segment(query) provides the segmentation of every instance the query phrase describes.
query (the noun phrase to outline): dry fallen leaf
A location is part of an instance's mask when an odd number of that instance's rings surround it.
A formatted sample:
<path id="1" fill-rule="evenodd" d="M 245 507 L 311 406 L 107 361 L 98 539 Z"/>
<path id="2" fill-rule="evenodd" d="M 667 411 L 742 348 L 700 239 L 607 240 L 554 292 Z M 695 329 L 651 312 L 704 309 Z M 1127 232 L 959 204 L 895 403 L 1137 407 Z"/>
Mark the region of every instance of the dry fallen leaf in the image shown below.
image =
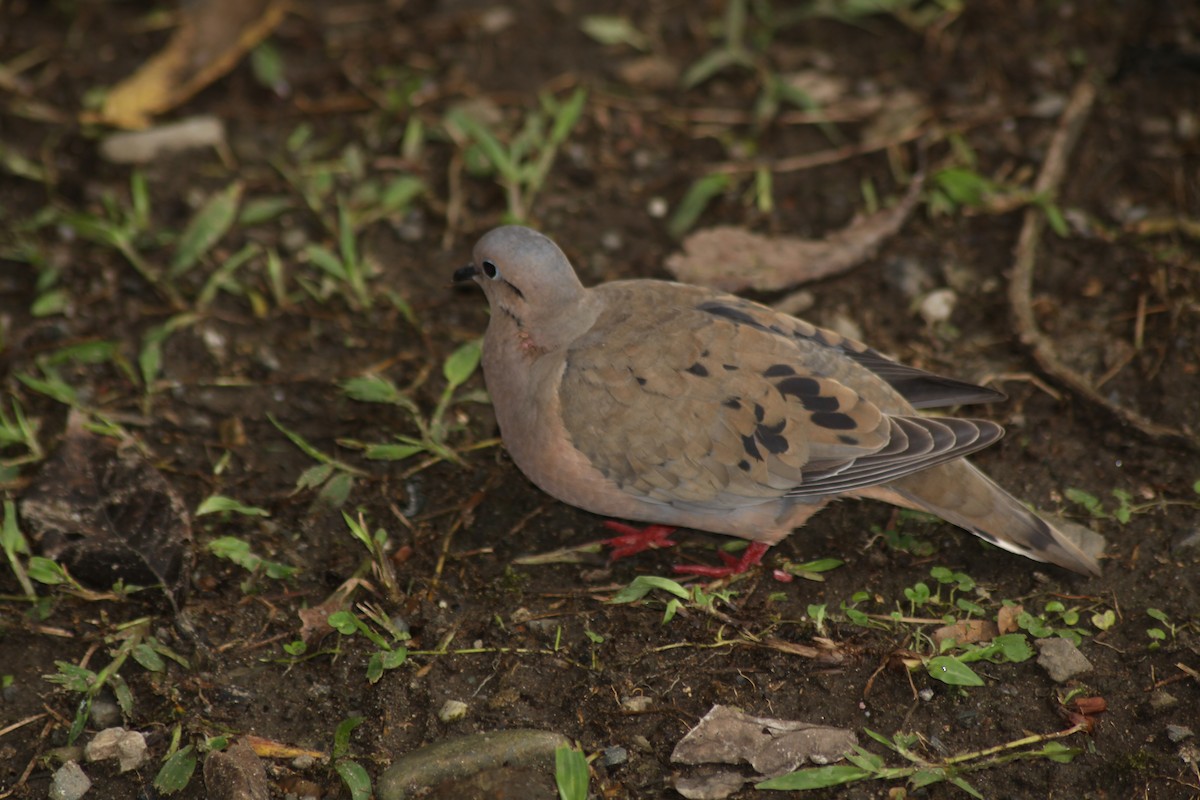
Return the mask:
<path id="1" fill-rule="evenodd" d="M 286 0 L 202 0 L 181 4 L 181 22 L 166 47 L 108 93 L 98 121 L 125 128 L 142 128 L 148 125 L 152 116 L 174 108 L 232 69 L 245 54 L 269 34 L 283 19 L 287 5 Z"/>
<path id="2" fill-rule="evenodd" d="M 822 240 L 809 240 L 796 237 L 769 237 L 740 228 L 721 226 L 696 232 L 683 241 L 683 252 L 667 257 L 666 268 L 679 280 L 733 292 L 749 289 L 761 291 L 775 291 L 846 272 L 871 257 L 884 242 L 898 232 L 918 203 L 925 178 L 920 175 L 914 178 L 906 194 L 896 206 L 852 221 L 847 227 L 832 233 Z"/>
<path id="3" fill-rule="evenodd" d="M 84 429 L 84 413 L 71 411 L 64 438 L 56 453 L 48 460 L 21 501 L 20 511 L 43 555 L 64 565 L 77 580 L 94 588 L 108 589 L 118 580 L 138 586 L 160 584 L 176 609 L 184 602 L 193 557 L 191 519 L 181 498 L 160 472 L 129 443 L 121 445 Z"/>
<path id="4" fill-rule="evenodd" d="M 732 707 L 716 705 L 677 744 L 670 759 L 674 763 L 701 765 L 748 763 L 757 772 L 756 776 L 742 777 L 736 782 L 730 778 L 730 770 L 705 769 L 704 773 L 676 781 L 676 789 L 689 798 L 713 798 L 727 796 L 731 791 L 717 795 L 719 787 L 739 786 L 747 780 L 760 780 L 794 771 L 806 762 L 826 764 L 839 760 L 858 743 L 852 730 L 810 723 L 751 716 Z"/>
<path id="5" fill-rule="evenodd" d="M 990 641 L 1000 634 L 996 624 L 986 620 L 963 620 L 958 622 L 938 628 L 931 634 L 931 638 L 935 644 L 940 646 L 943 641 L 951 640 L 960 645 L 983 641 Z"/>

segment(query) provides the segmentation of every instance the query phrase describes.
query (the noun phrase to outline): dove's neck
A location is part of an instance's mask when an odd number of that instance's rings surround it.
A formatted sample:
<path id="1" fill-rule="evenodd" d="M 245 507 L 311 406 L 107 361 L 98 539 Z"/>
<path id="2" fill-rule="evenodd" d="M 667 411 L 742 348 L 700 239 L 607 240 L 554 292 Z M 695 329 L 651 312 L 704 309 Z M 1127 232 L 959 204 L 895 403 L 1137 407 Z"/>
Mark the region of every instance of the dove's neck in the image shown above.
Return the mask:
<path id="1" fill-rule="evenodd" d="M 515 429 L 526 423 L 531 409 L 544 407 L 548 399 L 540 395 L 554 392 L 570 345 L 590 330 L 601 311 L 603 299 L 590 290 L 584 290 L 578 302 L 570 304 L 563 313 L 538 315 L 528 314 L 518 317 L 502 308 L 494 308 L 484 339 L 483 365 L 486 381 L 502 431 L 507 439 L 515 433 Z"/>
<path id="2" fill-rule="evenodd" d="M 515 312 L 503 307 L 493 307 L 492 316 L 485 337 L 485 356 L 498 366 L 519 369 L 537 359 L 563 351 L 592 327 L 601 310 L 602 300 L 592 290 L 582 289 L 577 301 L 545 312 L 526 307 Z"/>

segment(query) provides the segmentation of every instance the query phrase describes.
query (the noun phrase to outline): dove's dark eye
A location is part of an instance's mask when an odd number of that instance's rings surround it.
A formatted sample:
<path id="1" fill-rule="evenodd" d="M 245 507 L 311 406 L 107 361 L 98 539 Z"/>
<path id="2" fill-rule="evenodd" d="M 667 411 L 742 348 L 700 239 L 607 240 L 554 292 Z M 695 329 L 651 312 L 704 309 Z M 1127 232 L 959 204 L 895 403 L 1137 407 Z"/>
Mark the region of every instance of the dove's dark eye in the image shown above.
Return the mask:
<path id="1" fill-rule="evenodd" d="M 481 266 L 483 274 L 490 279 L 497 279 L 499 273 L 495 263 L 489 260 L 483 260 Z"/>

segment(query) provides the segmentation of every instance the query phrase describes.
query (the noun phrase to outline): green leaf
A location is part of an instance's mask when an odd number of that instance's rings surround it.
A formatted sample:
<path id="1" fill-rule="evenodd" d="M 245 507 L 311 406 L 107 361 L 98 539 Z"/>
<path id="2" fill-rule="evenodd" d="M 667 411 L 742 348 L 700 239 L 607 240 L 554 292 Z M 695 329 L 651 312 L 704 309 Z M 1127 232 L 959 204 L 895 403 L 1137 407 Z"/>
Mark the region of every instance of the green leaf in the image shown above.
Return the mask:
<path id="1" fill-rule="evenodd" d="M 212 495 L 205 499 L 195 511 L 195 517 L 216 513 L 232 512 L 248 516 L 270 517 L 270 512 L 260 507 L 246 505 L 232 498 L 220 495 Z"/>
<path id="2" fill-rule="evenodd" d="M 685 72 L 681 80 L 684 89 L 690 89 L 706 81 L 719 72 L 732 67 L 740 67 L 753 68 L 753 61 L 745 51 L 735 48 L 719 48 L 708 52 L 690 66 Z"/>
<path id="3" fill-rule="evenodd" d="M 831 787 L 869 778 L 874 774 L 855 766 L 833 765 L 801 770 L 754 784 L 756 789 L 793 790 L 805 790 Z"/>
<path id="4" fill-rule="evenodd" d="M 286 195 L 275 195 L 248 199 L 243 206 L 239 215 L 238 222 L 239 226 L 250 227 L 268 222 L 280 216 L 294 206 L 292 198 Z"/>
<path id="5" fill-rule="evenodd" d="M 367 446 L 363 453 L 365 458 L 372 460 L 401 461 L 428 450 L 426 446 L 419 444 L 373 444 Z"/>
<path id="6" fill-rule="evenodd" d="M 1053 232 L 1061 238 L 1068 238 L 1070 230 L 1065 218 L 1060 208 L 1055 204 L 1051 202 L 1044 202 L 1039 205 L 1046 217 L 1047 222 Z"/>
<path id="7" fill-rule="evenodd" d="M 353 488 L 354 478 L 352 474 L 343 471 L 336 474 L 324 485 L 318 495 L 318 501 L 331 508 L 339 508 L 345 504 Z"/>
<path id="8" fill-rule="evenodd" d="M 134 710 L 134 700 L 133 695 L 126 682 L 118 673 L 114 673 L 109 676 L 109 684 L 119 707 L 123 713 L 127 718 L 131 716 Z"/>
<path id="9" fill-rule="evenodd" d="M 910 778 L 910 782 L 913 788 L 921 788 L 945 781 L 947 777 L 945 770 L 941 769 L 922 769 L 914 772 Z"/>
<path id="10" fill-rule="evenodd" d="M 333 464 L 319 464 L 308 468 L 302 472 L 296 483 L 297 489 L 301 490 L 314 488 L 325 483 L 333 472 L 335 468 Z"/>
<path id="11" fill-rule="evenodd" d="M 1149 616 L 1165 624 L 1169 624 L 1169 618 L 1167 614 L 1159 609 L 1155 608 L 1147 608 L 1145 613 Z"/>
<path id="12" fill-rule="evenodd" d="M 981 206 L 988 195 L 994 191 L 995 187 L 994 183 L 976 172 L 972 170 L 961 168 L 948 168 L 937 173 L 934 177 L 935 186 L 943 191 L 956 205 L 972 207 Z"/>
<path id="13" fill-rule="evenodd" d="M 843 566 L 845 562 L 836 558 L 823 558 L 797 564 L 791 564 L 787 567 L 789 572 L 794 569 L 799 572 L 812 573 L 821 573 L 830 571 Z"/>
<path id="14" fill-rule="evenodd" d="M 696 180 L 689 189 L 672 216 L 668 224 L 668 231 L 672 237 L 679 238 L 692 228 L 710 202 L 729 188 L 732 180 L 728 174 L 712 174 Z"/>
<path id="15" fill-rule="evenodd" d="M 963 778 L 958 776 L 948 778 L 949 782 L 960 789 L 978 800 L 984 800 L 984 796 Z"/>
<path id="16" fill-rule="evenodd" d="M 161 672 L 165 670 L 165 662 L 161 656 L 149 645 L 145 643 L 140 643 L 132 650 L 131 655 L 136 662 L 149 671 L 154 672 Z"/>
<path id="17" fill-rule="evenodd" d="M 482 348 L 480 340 L 474 340 L 459 347 L 452 355 L 448 357 L 443 366 L 443 375 L 452 388 L 456 388 L 467 380 L 476 369 L 481 359 Z"/>
<path id="18" fill-rule="evenodd" d="M 688 600 L 691 596 L 690 592 L 677 582 L 668 578 L 643 575 L 637 577 L 628 585 L 616 593 L 608 602 L 612 604 L 620 604 L 633 602 L 641 599 L 655 589 L 666 591 L 683 600 Z"/>
<path id="19" fill-rule="evenodd" d="M 991 645 L 1000 647 L 1000 652 L 1007 661 L 1015 663 L 1023 662 L 1033 657 L 1034 651 L 1025 634 L 1015 633 L 996 636 Z"/>
<path id="20" fill-rule="evenodd" d="M 660 624 L 663 625 L 669 624 L 677 614 L 682 605 L 682 601 L 677 598 L 673 598 L 666 603 L 662 620 Z"/>
<path id="21" fill-rule="evenodd" d="M 154 786 L 157 790 L 166 794 L 172 794 L 185 788 L 193 775 L 197 763 L 193 745 L 187 745 L 174 753 L 164 764 L 154 779 Z"/>
<path id="22" fill-rule="evenodd" d="M 406 663 L 408 654 L 407 648 L 401 646 L 391 650 L 386 650 L 380 651 L 383 669 L 388 670 L 396 669 Z"/>
<path id="23" fill-rule="evenodd" d="M 962 686 L 984 686 L 984 680 L 976 673 L 958 659 L 950 656 L 936 656 L 927 662 L 926 667 L 930 675 L 936 679 L 949 685 Z"/>
<path id="24" fill-rule="evenodd" d="M 371 796 L 371 782 L 366 770 L 356 762 L 348 760 L 342 760 L 337 763 L 335 769 L 343 781 L 350 793 L 352 800 L 368 800 Z"/>
<path id="25" fill-rule="evenodd" d="M 211 198 L 192 218 L 181 236 L 168 271 L 170 277 L 175 278 L 187 272 L 217 243 L 224 237 L 236 219 L 243 189 L 241 182 L 235 182 Z"/>
<path id="26" fill-rule="evenodd" d="M 563 745 L 555 750 L 555 778 L 560 800 L 588 800 L 589 771 L 586 758 L 581 751 Z"/>
<path id="27" fill-rule="evenodd" d="M 349 752 L 350 740 L 353 731 L 365 721 L 365 718 L 361 716 L 352 716 L 340 722 L 335 731 L 332 752 L 333 759 L 338 759 L 343 757 Z"/>
<path id="28" fill-rule="evenodd" d="M 1083 506 L 1094 518 L 1105 518 L 1103 511 L 1101 501 L 1095 496 L 1082 490 L 1073 488 L 1067 488 L 1064 493 L 1069 500 Z"/>
<path id="29" fill-rule="evenodd" d="M 371 655 L 369 659 L 366 673 L 368 681 L 372 685 L 378 682 L 382 678 L 384 671 L 382 660 L 382 653 L 379 650 Z"/>
<path id="30" fill-rule="evenodd" d="M 41 318 L 61 313 L 66 309 L 70 297 L 63 289 L 53 289 L 38 296 L 30 307 L 30 312 L 34 317 Z"/>
<path id="31" fill-rule="evenodd" d="M 1046 743 L 1043 747 L 1037 754 L 1047 758 L 1058 763 L 1069 763 L 1078 755 L 1082 753 L 1082 749 L 1069 747 L 1060 742 L 1052 741 Z"/>
<path id="32" fill-rule="evenodd" d="M 38 556 L 30 557 L 27 567 L 28 576 L 34 580 L 45 585 L 59 585 L 71 582 L 62 567 L 53 560 Z"/>
<path id="33" fill-rule="evenodd" d="M 344 282 L 350 279 L 344 263 L 332 251 L 320 245 L 308 244 L 303 251 L 309 262 L 338 280 Z"/>
<path id="34" fill-rule="evenodd" d="M 266 89 L 275 90 L 280 87 L 286 85 L 286 72 L 284 60 L 280 49 L 270 41 L 264 41 L 252 50 L 250 60 L 252 72 L 257 82 Z"/>
<path id="35" fill-rule="evenodd" d="M 591 15 L 583 18 L 580 26 L 582 31 L 591 38 L 604 45 L 616 45 L 623 44 L 645 52 L 649 46 L 647 37 L 639 31 L 627 17 L 611 15 Z"/>
<path id="36" fill-rule="evenodd" d="M 393 180 L 386 185 L 380 198 L 379 204 L 385 213 L 396 213 L 407 209 L 413 201 L 425 191 L 425 183 L 420 179 L 411 175 L 402 175 Z"/>
<path id="37" fill-rule="evenodd" d="M 330 626 L 343 635 L 351 635 L 355 633 L 359 630 L 359 623 L 357 619 L 354 615 L 347 611 L 338 611 L 329 615 L 327 621 Z"/>

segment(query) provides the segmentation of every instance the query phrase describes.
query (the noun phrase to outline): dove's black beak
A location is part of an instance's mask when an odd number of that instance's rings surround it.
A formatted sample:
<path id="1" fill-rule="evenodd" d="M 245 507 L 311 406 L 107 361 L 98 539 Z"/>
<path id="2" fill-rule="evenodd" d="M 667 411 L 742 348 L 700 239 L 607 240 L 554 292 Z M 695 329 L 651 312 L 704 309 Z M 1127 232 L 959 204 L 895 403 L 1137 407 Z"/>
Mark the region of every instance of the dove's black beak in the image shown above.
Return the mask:
<path id="1" fill-rule="evenodd" d="M 453 274 L 453 282 L 460 283 L 472 279 L 478 275 L 479 271 L 474 264 L 469 264 L 456 270 Z"/>

